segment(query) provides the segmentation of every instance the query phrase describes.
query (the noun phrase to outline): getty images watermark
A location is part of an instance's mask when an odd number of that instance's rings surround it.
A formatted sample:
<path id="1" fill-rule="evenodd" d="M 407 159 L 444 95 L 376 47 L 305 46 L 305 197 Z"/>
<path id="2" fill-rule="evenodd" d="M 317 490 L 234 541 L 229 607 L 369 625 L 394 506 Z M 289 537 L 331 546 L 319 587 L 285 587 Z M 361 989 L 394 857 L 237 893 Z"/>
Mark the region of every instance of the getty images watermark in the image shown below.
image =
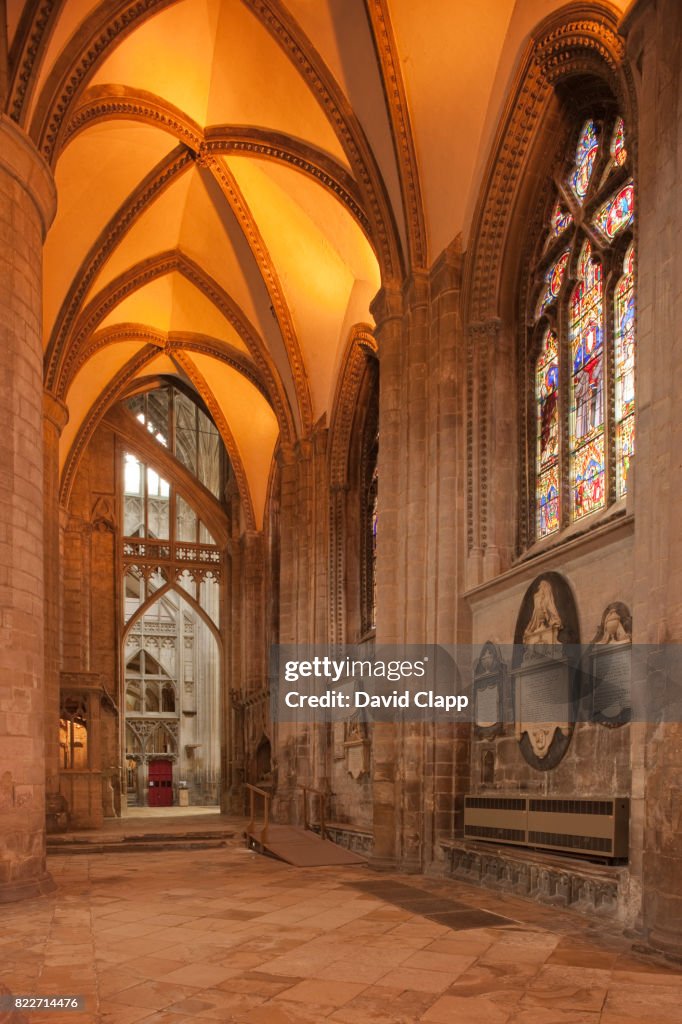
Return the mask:
<path id="1" fill-rule="evenodd" d="M 653 646 L 626 644 L 495 645 L 489 642 L 482 645 L 337 645 L 283 645 L 272 647 L 269 678 L 272 719 L 281 722 L 333 722 L 357 716 L 369 721 L 393 721 L 402 720 L 471 722 L 484 728 L 494 723 L 570 722 L 591 721 L 620 727 L 630 722 L 682 722 L 682 645 Z"/>

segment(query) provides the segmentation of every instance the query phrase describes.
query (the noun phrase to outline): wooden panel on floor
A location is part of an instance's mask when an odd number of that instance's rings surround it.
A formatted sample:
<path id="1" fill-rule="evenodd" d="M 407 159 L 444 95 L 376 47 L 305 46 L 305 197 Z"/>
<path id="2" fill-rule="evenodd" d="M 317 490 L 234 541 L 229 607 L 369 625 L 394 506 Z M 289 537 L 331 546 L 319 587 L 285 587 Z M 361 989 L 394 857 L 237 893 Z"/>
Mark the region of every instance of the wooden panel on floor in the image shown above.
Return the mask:
<path id="1" fill-rule="evenodd" d="M 366 863 L 366 859 L 356 853 L 327 840 L 323 840 L 313 832 L 296 827 L 283 825 L 269 825 L 265 841 L 261 837 L 261 830 L 257 828 L 246 833 L 249 844 L 290 864 L 304 867 L 361 864 Z"/>

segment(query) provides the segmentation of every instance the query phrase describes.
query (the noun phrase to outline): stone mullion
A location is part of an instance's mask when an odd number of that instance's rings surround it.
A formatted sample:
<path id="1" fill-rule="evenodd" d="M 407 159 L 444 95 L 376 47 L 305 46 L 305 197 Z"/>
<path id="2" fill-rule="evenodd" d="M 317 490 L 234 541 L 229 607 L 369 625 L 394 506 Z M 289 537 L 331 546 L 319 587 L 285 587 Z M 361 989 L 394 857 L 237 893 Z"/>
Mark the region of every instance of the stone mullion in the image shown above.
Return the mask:
<path id="1" fill-rule="evenodd" d="M 43 503 L 44 474 L 42 444 L 43 415 L 41 293 L 42 289 L 42 243 L 57 206 L 52 175 L 28 138 L 4 114 L 0 118 L 0 221 L 2 228 L 0 311 L 2 358 L 0 381 L 0 524 L 0 768 L 0 902 L 34 896 L 53 887 L 45 865 L 45 767 L 44 550 Z"/>
<path id="2" fill-rule="evenodd" d="M 679 414 L 678 382 L 682 373 L 682 343 L 678 326 L 682 320 L 682 292 L 679 286 L 679 239 L 682 235 L 682 204 L 678 184 L 682 160 L 682 70 L 679 59 L 679 41 L 682 36 L 682 8 L 676 0 L 639 0 L 624 22 L 632 69 L 642 69 L 638 92 L 637 337 L 637 444 L 634 510 L 635 515 L 633 639 L 637 644 L 672 645 L 682 642 L 682 538 L 679 527 L 679 453 L 682 448 L 682 418 Z M 632 729 L 633 796 L 630 841 L 633 884 L 642 883 L 642 924 L 649 943 L 679 958 L 682 953 L 682 874 L 678 868 L 682 836 L 682 723 L 661 721 L 656 726 L 636 723 Z M 660 696 L 674 701 L 677 696 L 678 680 L 669 678 Z M 643 692 L 650 693 L 651 679 L 639 679 Z"/>

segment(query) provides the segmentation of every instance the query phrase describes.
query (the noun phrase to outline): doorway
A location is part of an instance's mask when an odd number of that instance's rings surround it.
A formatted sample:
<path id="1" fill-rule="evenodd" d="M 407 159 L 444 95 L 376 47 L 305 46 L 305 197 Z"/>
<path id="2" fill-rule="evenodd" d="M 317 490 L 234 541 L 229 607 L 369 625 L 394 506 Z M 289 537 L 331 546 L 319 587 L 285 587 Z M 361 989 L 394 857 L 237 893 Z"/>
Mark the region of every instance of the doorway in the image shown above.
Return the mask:
<path id="1" fill-rule="evenodd" d="M 148 807 L 168 807 L 173 805 L 172 772 L 172 761 L 163 759 L 155 759 L 149 762 L 148 771 Z"/>

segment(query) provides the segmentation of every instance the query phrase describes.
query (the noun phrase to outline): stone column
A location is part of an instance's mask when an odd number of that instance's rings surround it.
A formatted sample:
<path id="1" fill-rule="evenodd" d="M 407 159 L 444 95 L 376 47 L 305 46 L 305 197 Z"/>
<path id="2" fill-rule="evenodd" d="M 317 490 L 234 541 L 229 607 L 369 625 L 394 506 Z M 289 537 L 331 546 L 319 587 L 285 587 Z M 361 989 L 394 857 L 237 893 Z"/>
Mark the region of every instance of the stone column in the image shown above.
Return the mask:
<path id="1" fill-rule="evenodd" d="M 377 644 L 396 643 L 400 637 L 400 602 L 398 597 L 400 540 L 399 529 L 401 462 L 400 439 L 401 382 L 402 296 L 398 290 L 384 287 L 371 305 L 376 324 L 375 336 L 377 340 L 380 365 L 379 388 L 379 421 L 381 430 L 378 460 L 379 487 L 377 558 Z M 372 784 L 373 800 L 373 861 L 381 867 L 395 864 L 397 829 L 396 794 L 397 725 L 376 722 L 372 734 L 374 765 Z"/>
<path id="2" fill-rule="evenodd" d="M 64 831 L 68 823 L 66 801 L 60 793 L 59 777 L 60 657 L 60 597 L 61 593 L 60 560 L 59 454 L 59 437 L 68 420 L 68 412 L 64 404 L 48 391 L 43 394 L 44 550 L 45 619 L 44 626 L 45 664 L 45 747 L 46 769 L 46 819 L 48 832 Z"/>
<path id="3" fill-rule="evenodd" d="M 682 534 L 679 523 L 682 432 L 678 384 L 682 370 L 680 263 L 682 259 L 682 199 L 679 185 L 682 168 L 682 7 L 677 0 L 641 0 L 630 11 L 621 30 L 627 35 L 628 53 L 638 88 L 637 161 L 637 409 L 635 515 L 633 641 L 665 648 L 682 643 Z M 632 763 L 643 768 L 633 778 L 633 831 L 643 846 L 632 850 L 632 871 L 642 878 L 642 927 L 648 943 L 680 958 L 682 951 L 682 722 L 656 721 L 660 707 L 652 707 L 648 727 L 634 731 Z M 660 700 L 678 697 L 679 678 L 657 679 L 653 673 L 654 659 L 650 659 L 645 691 L 650 694 L 656 684 Z"/>
<path id="4" fill-rule="evenodd" d="M 0 557 L 0 901 L 18 900 L 53 888 L 45 863 L 44 638 L 42 402 L 41 283 L 42 243 L 56 208 L 56 195 L 51 172 L 25 134 L 4 115 L 0 117 L 0 216 L 3 242 L 0 261 Z"/>

